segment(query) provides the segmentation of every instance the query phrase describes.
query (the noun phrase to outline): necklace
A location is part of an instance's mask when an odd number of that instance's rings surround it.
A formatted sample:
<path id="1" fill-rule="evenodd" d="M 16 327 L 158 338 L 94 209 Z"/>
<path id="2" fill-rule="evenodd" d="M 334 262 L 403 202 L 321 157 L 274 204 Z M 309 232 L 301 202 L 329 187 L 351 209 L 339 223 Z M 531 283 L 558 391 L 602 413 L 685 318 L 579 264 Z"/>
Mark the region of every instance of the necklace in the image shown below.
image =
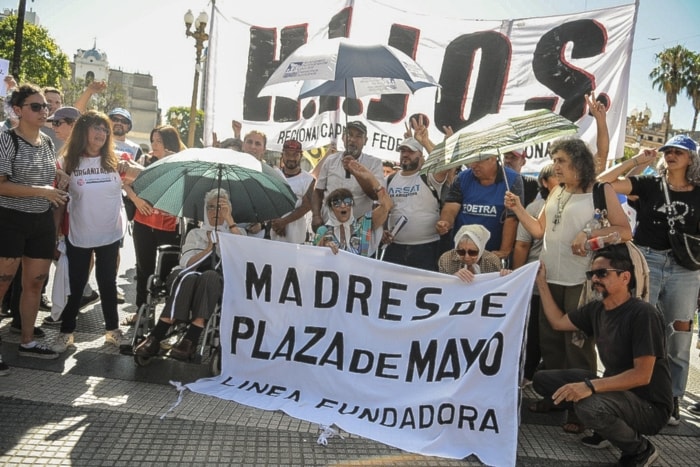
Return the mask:
<path id="1" fill-rule="evenodd" d="M 671 184 L 667 175 L 666 180 L 666 182 L 669 187 L 670 188 L 675 191 L 692 191 L 688 189 L 690 188 L 688 187 L 693 187 L 693 185 L 687 183 L 681 186 L 678 186 Z"/>
<path id="2" fill-rule="evenodd" d="M 552 231 L 555 231 L 557 226 L 561 221 L 562 213 L 566 205 L 574 193 L 570 192 L 568 197 L 562 201 L 563 194 L 566 190 L 563 186 L 557 197 L 557 211 L 553 220 Z"/>

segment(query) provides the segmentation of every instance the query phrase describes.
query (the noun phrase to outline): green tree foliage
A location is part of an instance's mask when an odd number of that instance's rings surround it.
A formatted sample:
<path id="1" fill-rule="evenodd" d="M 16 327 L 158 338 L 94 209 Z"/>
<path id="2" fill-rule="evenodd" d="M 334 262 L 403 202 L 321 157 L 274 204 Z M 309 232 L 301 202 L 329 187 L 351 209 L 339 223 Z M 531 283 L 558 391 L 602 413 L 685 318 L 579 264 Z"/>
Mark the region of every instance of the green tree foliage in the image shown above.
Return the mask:
<path id="1" fill-rule="evenodd" d="M 109 82 L 106 89 L 101 93 L 93 95 L 87 108 L 98 110 L 105 113 L 117 107 L 126 107 L 126 91 L 120 83 Z M 84 91 L 87 85 L 86 80 L 82 79 L 72 80 L 64 78 L 62 87 L 64 95 L 64 105 L 73 105 L 78 98 Z"/>
<path id="2" fill-rule="evenodd" d="M 188 141 L 190 117 L 190 107 L 172 107 L 167 110 L 166 117 L 167 123 L 177 129 L 181 138 L 184 142 Z M 203 147 L 202 139 L 203 139 L 204 116 L 204 112 L 198 109 L 196 117 L 195 142 L 194 147 Z"/>
<path id="3" fill-rule="evenodd" d="M 21 76 L 15 77 L 18 83 L 27 81 L 43 87 L 48 86 L 60 88 L 62 79 L 70 76 L 69 58 L 49 35 L 48 30 L 43 27 L 25 22 L 22 43 L 22 53 L 20 63 L 20 70 Z M 9 16 L 0 21 L 0 57 L 12 61 L 14 52 L 15 41 L 14 37 L 17 24 L 17 16 Z"/>
<path id="4" fill-rule="evenodd" d="M 700 112 L 700 54 L 692 52 L 689 61 L 686 76 L 686 94 L 691 100 L 694 109 L 694 113 L 691 131 L 695 132 L 697 124 L 698 116 Z"/>
<path id="5" fill-rule="evenodd" d="M 692 56 L 692 52 L 680 45 L 664 50 L 656 55 L 657 66 L 653 68 L 650 74 L 654 88 L 665 93 L 666 97 L 668 123 L 664 140 L 668 139 L 668 134 L 671 123 L 671 110 L 677 103 L 678 94 L 684 89 L 687 83 L 687 70 Z"/>

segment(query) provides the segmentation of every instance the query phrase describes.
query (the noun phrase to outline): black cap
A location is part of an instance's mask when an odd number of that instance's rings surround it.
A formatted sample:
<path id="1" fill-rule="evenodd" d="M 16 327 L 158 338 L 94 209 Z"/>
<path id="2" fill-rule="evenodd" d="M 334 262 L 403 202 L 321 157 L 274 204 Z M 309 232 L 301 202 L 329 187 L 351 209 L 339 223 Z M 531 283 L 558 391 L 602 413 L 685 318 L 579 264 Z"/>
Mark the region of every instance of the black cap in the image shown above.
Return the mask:
<path id="1" fill-rule="evenodd" d="M 347 128 L 353 128 L 360 131 L 364 134 L 366 135 L 367 133 L 367 129 L 364 123 L 360 121 L 354 121 L 346 123 Z"/>

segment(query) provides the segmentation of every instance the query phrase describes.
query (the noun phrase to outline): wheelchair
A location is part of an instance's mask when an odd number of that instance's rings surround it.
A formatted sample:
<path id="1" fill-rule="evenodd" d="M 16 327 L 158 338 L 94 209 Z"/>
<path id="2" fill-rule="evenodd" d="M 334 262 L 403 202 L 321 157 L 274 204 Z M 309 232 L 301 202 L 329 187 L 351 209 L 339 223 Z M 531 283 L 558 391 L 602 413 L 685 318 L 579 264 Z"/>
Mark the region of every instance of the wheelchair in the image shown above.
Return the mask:
<path id="1" fill-rule="evenodd" d="M 165 356 L 172 344 L 182 337 L 186 328 L 186 323 L 173 323 L 167 335 L 161 343 L 161 351 L 158 356 L 148 357 L 134 355 L 133 350 L 149 333 L 154 326 L 170 293 L 170 286 L 174 279 L 170 276 L 179 272 L 179 261 L 181 250 L 180 245 L 163 245 L 158 247 L 155 273 L 148 278 L 148 292 L 146 302 L 140 306 L 136 316 L 131 342 L 122 353 L 134 356 L 135 363 L 141 367 L 149 365 L 153 359 Z M 197 363 L 208 362 L 210 372 L 214 377 L 221 372 L 221 353 L 219 327 L 221 307 L 219 303 L 212 315 L 207 321 L 197 350 L 191 362 Z"/>

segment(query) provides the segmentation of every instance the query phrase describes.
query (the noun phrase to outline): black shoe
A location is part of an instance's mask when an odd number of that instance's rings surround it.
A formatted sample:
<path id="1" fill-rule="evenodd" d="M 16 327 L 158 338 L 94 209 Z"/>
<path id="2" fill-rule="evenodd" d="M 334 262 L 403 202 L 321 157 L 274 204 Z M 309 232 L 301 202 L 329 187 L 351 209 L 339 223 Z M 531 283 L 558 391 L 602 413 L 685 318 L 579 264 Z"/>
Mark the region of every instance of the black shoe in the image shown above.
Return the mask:
<path id="1" fill-rule="evenodd" d="M 688 412 L 689 412 L 695 415 L 700 415 L 700 402 L 698 402 L 687 407 Z"/>
<path id="2" fill-rule="evenodd" d="M 93 290 L 91 294 L 86 296 L 82 296 L 80 302 L 80 307 L 81 309 L 95 302 L 99 299 L 99 294 L 95 291 Z"/>
<path id="3" fill-rule="evenodd" d="M 34 347 L 28 348 L 24 347 L 20 344 L 18 347 L 18 355 L 20 356 L 37 358 L 44 359 L 55 359 L 59 357 L 59 354 L 50 349 L 42 344 L 37 343 Z"/>
<path id="4" fill-rule="evenodd" d="M 581 439 L 582 444 L 585 446 L 596 449 L 601 449 L 606 448 L 611 446 L 611 443 L 596 432 L 594 431 L 591 436 L 586 436 Z"/>
<path id="5" fill-rule="evenodd" d="M 44 332 L 41 328 L 35 326 L 34 331 L 34 336 L 37 337 L 41 338 L 45 337 L 45 333 Z M 13 327 L 15 326 L 10 326 L 10 332 L 16 334 L 21 334 L 21 328 Z"/>
<path id="6" fill-rule="evenodd" d="M 1 308 L 0 309 L 0 319 L 11 317 L 11 312 L 8 306 L 7 306 L 3 304 Z"/>
<path id="7" fill-rule="evenodd" d="M 10 371 L 10 367 L 5 363 L 2 361 L 2 357 L 0 355 L 0 376 L 5 376 L 9 375 Z"/>
<path id="8" fill-rule="evenodd" d="M 50 311 L 52 307 L 52 303 L 48 297 L 44 294 L 42 294 L 41 297 L 39 306 L 39 310 L 46 311 Z"/>
<path id="9" fill-rule="evenodd" d="M 52 325 L 50 326 L 56 325 L 60 325 L 62 322 L 62 318 L 60 315 L 58 319 L 54 319 L 50 316 L 48 316 L 43 319 L 43 324 L 46 325 Z"/>
<path id="10" fill-rule="evenodd" d="M 659 453 L 649 439 L 646 439 L 647 444 L 646 449 L 639 453 L 631 455 L 624 455 L 620 457 L 618 465 L 625 467 L 646 467 L 651 466 L 654 461 L 659 457 Z"/>

